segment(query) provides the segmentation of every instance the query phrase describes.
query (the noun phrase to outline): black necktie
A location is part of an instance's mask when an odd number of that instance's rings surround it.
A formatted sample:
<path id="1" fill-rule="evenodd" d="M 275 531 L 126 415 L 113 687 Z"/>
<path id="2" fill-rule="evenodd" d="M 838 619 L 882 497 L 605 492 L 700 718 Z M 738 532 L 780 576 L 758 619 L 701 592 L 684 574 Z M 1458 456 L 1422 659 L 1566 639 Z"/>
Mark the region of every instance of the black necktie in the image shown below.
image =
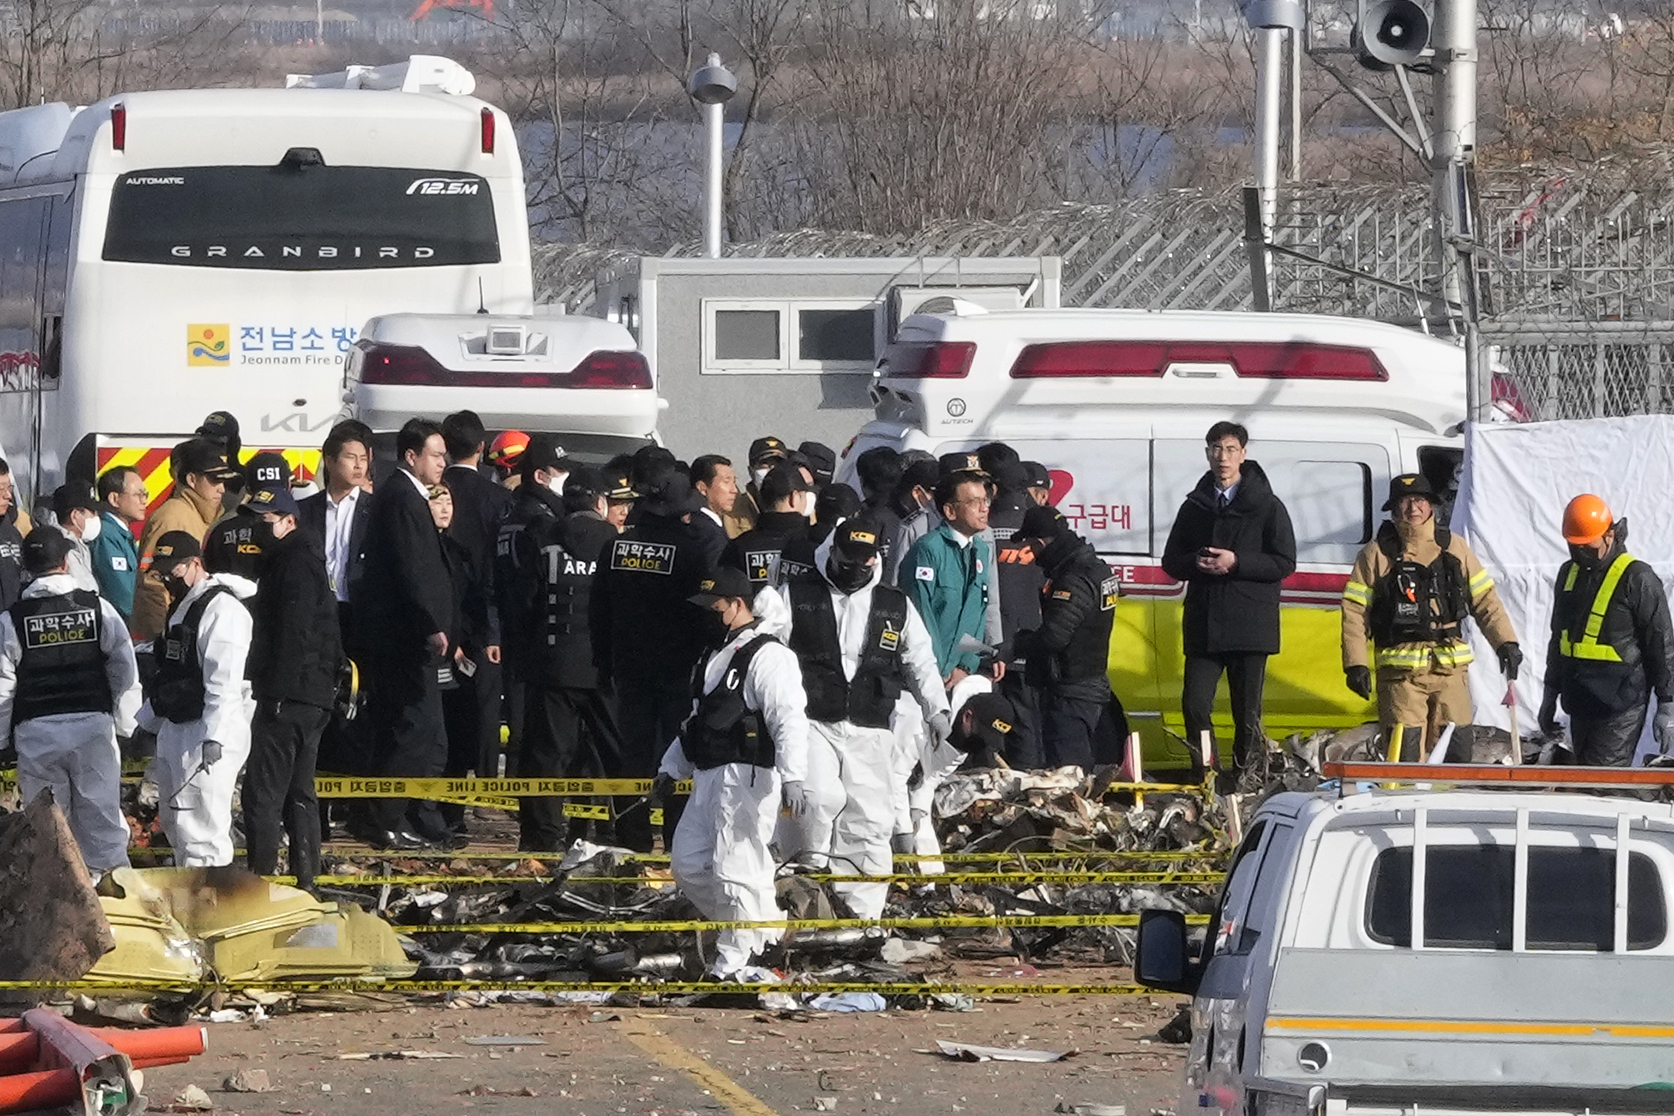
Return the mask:
<path id="1" fill-rule="evenodd" d="M 1218 508 L 1223 511 L 1228 508 L 1230 502 L 1230 498 L 1227 492 L 1223 491 L 1218 494 Z"/>

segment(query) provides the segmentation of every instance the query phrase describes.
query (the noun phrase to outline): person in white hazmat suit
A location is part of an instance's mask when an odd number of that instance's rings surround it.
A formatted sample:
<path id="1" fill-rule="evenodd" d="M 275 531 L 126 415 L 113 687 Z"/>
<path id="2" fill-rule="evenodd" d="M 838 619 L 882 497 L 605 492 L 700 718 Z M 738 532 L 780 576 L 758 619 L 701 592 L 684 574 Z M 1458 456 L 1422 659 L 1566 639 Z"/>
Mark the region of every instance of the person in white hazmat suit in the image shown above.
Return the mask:
<path id="1" fill-rule="evenodd" d="M 156 642 L 157 675 L 149 698 L 139 714 L 139 725 L 157 735 L 156 767 L 162 825 L 179 867 L 223 866 L 233 863 L 232 807 L 237 778 L 250 753 L 253 706 L 245 671 L 254 622 L 241 600 L 254 594 L 254 584 L 238 576 L 209 574 L 203 564 L 200 542 L 187 532 L 167 532 L 156 542 L 151 567 L 168 589 L 173 602 L 165 629 Z"/>
<path id="2" fill-rule="evenodd" d="M 817 866 L 829 865 L 843 874 L 889 874 L 896 849 L 911 851 L 910 834 L 898 831 L 896 822 L 901 780 L 891 722 L 900 694 L 910 691 L 923 713 L 933 741 L 945 741 L 952 727 L 947 699 L 927 628 L 901 591 L 881 584 L 877 524 L 863 515 L 842 521 L 815 553 L 815 569 L 761 595 L 780 599 L 762 604 L 787 633 L 786 640 L 801 662 L 810 726 L 807 782 L 786 791 L 802 803 L 779 834 L 780 853 Z M 838 883 L 833 888 L 858 918 L 880 918 L 888 892 L 887 883 Z"/>
<path id="3" fill-rule="evenodd" d="M 20 792 L 25 803 L 47 789 L 64 814 L 92 875 L 128 865 L 129 828 L 121 809 L 121 761 L 116 736 L 132 734 L 140 691 L 134 653 L 124 620 L 110 603 L 77 586 L 67 567 L 73 544 L 56 526 L 40 526 L 31 531 L 22 548 L 23 566 L 34 578 L 11 608 L 0 614 L 0 740 L 11 739 L 16 746 Z"/>
<path id="4" fill-rule="evenodd" d="M 774 880 L 776 865 L 769 847 L 782 804 L 799 810 L 801 798 L 787 799 L 783 789 L 806 781 L 806 700 L 796 657 L 778 639 L 762 630 L 751 610 L 752 586 L 743 571 L 724 567 L 702 582 L 692 602 L 713 611 L 727 631 L 723 644 L 706 659 L 692 711 L 665 754 L 647 803 L 664 801 L 678 779 L 693 778 L 693 789 L 674 836 L 671 867 L 676 884 L 708 920 L 771 921 L 783 918 L 776 903 Z M 710 975 L 720 978 L 742 976 L 754 957 L 783 935 L 777 928 L 721 930 Z"/>
<path id="5" fill-rule="evenodd" d="M 1016 711 L 1010 700 L 993 691 L 993 683 L 983 675 L 969 675 L 956 684 L 950 692 L 953 722 L 952 731 L 946 741 L 936 742 L 927 739 L 909 782 L 908 795 L 913 851 L 921 856 L 915 869 L 925 875 L 942 874 L 946 869 L 939 859 L 941 849 L 932 821 L 935 792 L 949 776 L 968 763 L 977 768 L 1001 767 L 1004 749 L 1016 724 Z"/>

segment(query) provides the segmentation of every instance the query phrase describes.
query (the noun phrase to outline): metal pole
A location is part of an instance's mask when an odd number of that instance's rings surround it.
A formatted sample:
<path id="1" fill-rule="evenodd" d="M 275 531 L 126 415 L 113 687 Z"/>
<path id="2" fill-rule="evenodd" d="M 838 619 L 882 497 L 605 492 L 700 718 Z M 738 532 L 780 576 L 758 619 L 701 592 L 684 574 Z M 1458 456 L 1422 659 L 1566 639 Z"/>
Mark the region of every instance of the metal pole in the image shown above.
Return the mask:
<path id="1" fill-rule="evenodd" d="M 1462 237 L 1470 226 L 1469 199 L 1459 185 L 1465 178 L 1464 171 L 1474 163 L 1477 120 L 1476 83 L 1477 57 L 1476 36 L 1477 0 L 1437 0 L 1431 42 L 1435 52 L 1434 115 L 1432 130 L 1432 174 L 1434 207 L 1444 295 L 1449 302 L 1468 309 L 1470 280 L 1463 272 L 1469 258 L 1461 254 L 1453 238 Z"/>
<path id="2" fill-rule="evenodd" d="M 1292 29 L 1289 35 L 1289 77 L 1290 119 L 1289 152 L 1290 162 L 1288 178 L 1294 182 L 1300 182 L 1302 175 L 1302 90 L 1301 69 L 1303 57 L 1303 31 Z"/>
<path id="3" fill-rule="evenodd" d="M 1260 211 L 1261 243 L 1272 243 L 1276 216 L 1277 190 L 1279 178 L 1279 151 L 1283 100 L 1285 51 L 1284 28 L 1260 27 L 1252 30 L 1256 49 L 1255 161 L 1254 176 Z M 1268 275 L 1269 291 L 1258 293 L 1258 302 L 1271 300 L 1271 258 L 1262 270 Z"/>
<path id="4" fill-rule="evenodd" d="M 323 44 L 323 0 L 316 0 L 316 45 Z"/>
<path id="5" fill-rule="evenodd" d="M 723 140 L 723 104 L 716 103 L 703 106 L 707 145 L 704 231 L 706 254 L 709 258 L 719 258 L 721 254 L 722 226 Z"/>

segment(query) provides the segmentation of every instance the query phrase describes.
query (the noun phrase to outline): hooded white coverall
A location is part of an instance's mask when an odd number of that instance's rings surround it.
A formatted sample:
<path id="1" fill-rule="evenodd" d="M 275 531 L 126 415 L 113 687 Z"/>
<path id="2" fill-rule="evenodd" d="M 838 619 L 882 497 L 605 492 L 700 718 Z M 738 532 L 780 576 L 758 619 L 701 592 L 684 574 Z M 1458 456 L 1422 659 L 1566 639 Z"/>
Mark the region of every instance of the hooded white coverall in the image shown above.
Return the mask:
<path id="1" fill-rule="evenodd" d="M 24 803 L 30 801 L 43 789 L 48 789 L 66 817 L 88 869 L 96 876 L 110 869 L 128 865 L 129 828 L 121 809 L 121 761 L 116 736 L 131 734 L 141 697 L 133 648 L 125 622 L 108 601 L 100 600 L 100 647 L 105 656 L 105 670 L 113 700 L 112 712 L 85 712 L 51 715 L 13 723 L 18 667 L 24 651 L 9 611 L 0 614 L 0 741 L 11 735 L 17 749 L 19 786 Z M 63 595 L 80 588 L 71 574 L 49 574 L 30 583 L 20 595 L 25 599 Z"/>
<path id="2" fill-rule="evenodd" d="M 781 803 L 781 780 L 806 780 L 807 703 L 796 655 L 775 640 L 757 648 L 741 687 L 746 707 L 760 712 L 775 746 L 775 766 L 768 769 L 740 762 L 697 771 L 677 737 L 665 753 L 659 772 L 681 779 L 693 778 L 693 789 L 675 834 L 671 868 L 677 885 L 707 919 L 723 921 L 771 921 L 784 917 L 776 904 L 774 881 L 776 864 L 769 848 Z M 758 953 L 783 935 L 779 929 L 721 930 L 711 974 L 722 978 L 744 969 Z M 732 632 L 726 643 L 707 660 L 704 672 L 704 694 L 714 690 L 726 675 L 738 648 L 764 633 L 759 622 Z"/>
<path id="3" fill-rule="evenodd" d="M 203 612 L 197 646 L 204 679 L 204 710 L 200 719 L 179 725 L 156 714 L 148 701 L 139 714 L 139 725 L 157 734 L 156 774 L 160 797 L 160 819 L 174 853 L 174 865 L 181 867 L 223 866 L 233 863 L 232 806 L 238 776 L 250 753 L 254 704 L 244 672 L 253 630 L 251 614 L 240 601 L 254 595 L 255 583 L 236 575 L 216 574 L 197 582 L 171 610 L 164 638 L 181 624 L 194 602 L 216 585 L 231 590 L 214 598 Z M 221 756 L 201 771 L 205 741 L 220 743 Z"/>
<path id="4" fill-rule="evenodd" d="M 777 839 L 781 853 L 845 874 L 889 874 L 894 864 L 890 840 L 896 829 L 897 803 L 904 800 L 904 778 L 898 770 L 896 736 L 890 728 L 864 728 L 848 722 L 829 723 L 809 721 L 807 810 L 802 820 L 787 819 Z M 834 543 L 834 534 L 816 550 L 815 564 L 830 591 L 845 677 L 852 680 L 858 668 L 870 616 L 873 596 L 882 572 L 876 568 L 866 587 L 847 595 L 830 585 L 825 569 Z M 899 652 L 908 688 L 926 719 L 947 711 L 947 700 L 929 634 L 916 610 L 908 606 Z M 860 918 L 880 918 L 890 889 L 886 883 L 837 883 L 832 888 Z M 759 596 L 778 595 L 779 601 L 765 607 L 774 624 L 788 628 L 792 614 L 787 587 L 766 590 Z"/>
<path id="5" fill-rule="evenodd" d="M 949 742 L 935 743 L 926 733 L 921 742 L 921 751 L 916 760 L 922 771 L 921 783 L 909 790 L 910 830 L 914 835 L 915 851 L 924 856 L 939 856 L 942 851 L 934 829 L 933 806 L 936 789 L 963 764 L 968 755 Z M 993 691 L 993 682 L 983 675 L 973 674 L 964 678 L 952 688 L 949 697 L 953 720 L 956 724 L 965 703 L 976 695 Z M 917 869 L 922 875 L 945 873 L 945 866 L 939 859 L 918 862 Z"/>

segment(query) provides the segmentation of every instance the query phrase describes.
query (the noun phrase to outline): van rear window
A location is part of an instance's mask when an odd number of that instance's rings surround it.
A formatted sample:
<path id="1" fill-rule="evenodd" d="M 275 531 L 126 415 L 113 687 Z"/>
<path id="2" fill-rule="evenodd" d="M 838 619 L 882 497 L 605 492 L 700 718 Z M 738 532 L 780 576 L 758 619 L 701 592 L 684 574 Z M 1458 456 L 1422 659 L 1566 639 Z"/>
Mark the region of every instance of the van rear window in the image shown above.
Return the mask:
<path id="1" fill-rule="evenodd" d="M 1427 846 L 1424 906 L 1425 947 L 1495 950 L 1512 949 L 1515 849 L 1504 845 Z M 1608 952 L 1614 947 L 1615 857 L 1614 849 L 1538 847 L 1529 848 L 1526 947 L 1531 950 L 1586 950 Z M 1400 947 L 1411 946 L 1412 848 L 1402 847 L 1383 850 L 1374 863 L 1366 905 L 1366 928 L 1373 941 Z M 1667 912 L 1660 875 L 1649 856 L 1630 852 L 1628 868 L 1628 949 L 1647 950 L 1661 945 L 1667 936 Z"/>

